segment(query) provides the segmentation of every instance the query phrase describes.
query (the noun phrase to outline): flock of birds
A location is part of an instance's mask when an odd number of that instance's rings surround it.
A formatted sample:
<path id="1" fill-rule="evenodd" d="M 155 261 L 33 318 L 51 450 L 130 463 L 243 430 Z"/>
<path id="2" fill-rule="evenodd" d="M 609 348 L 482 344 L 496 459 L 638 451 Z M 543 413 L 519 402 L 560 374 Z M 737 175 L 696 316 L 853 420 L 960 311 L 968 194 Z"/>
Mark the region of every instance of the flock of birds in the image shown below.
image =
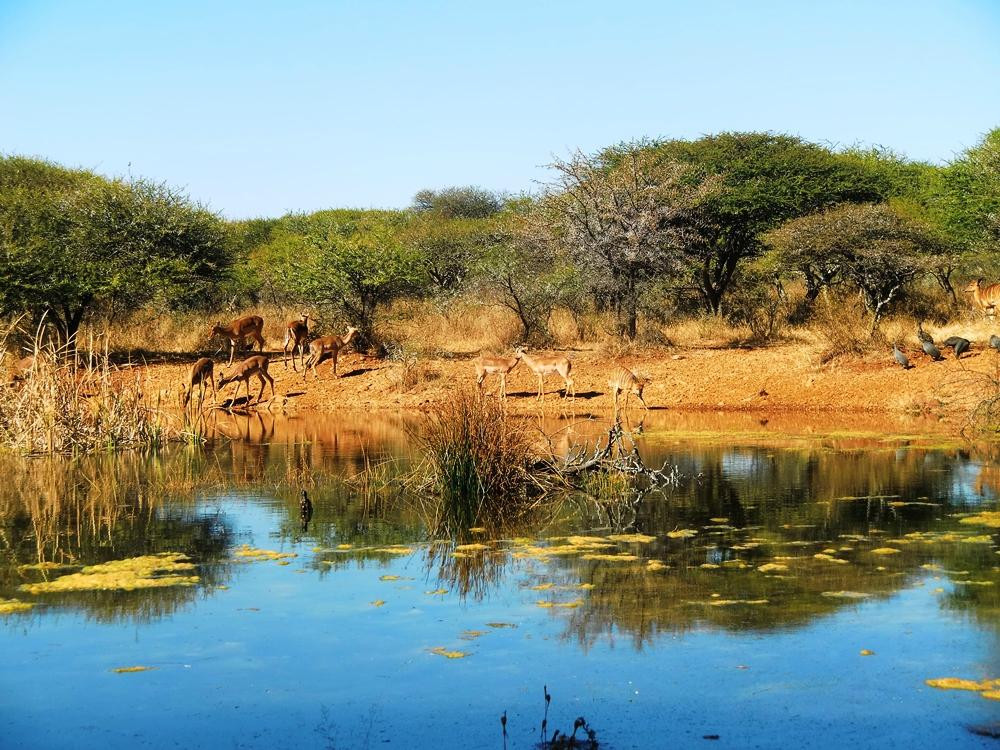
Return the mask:
<path id="1" fill-rule="evenodd" d="M 924 353 L 931 357 L 935 361 L 940 361 L 944 359 L 941 351 L 934 341 L 933 337 L 923 329 L 921 321 L 918 325 L 917 335 Z M 969 351 L 971 344 L 970 340 L 959 336 L 952 336 L 943 341 L 943 346 L 952 348 L 956 359 L 960 358 L 963 353 Z M 909 369 L 913 367 L 906 355 L 899 347 L 898 342 L 893 343 L 893 355 L 896 362 L 905 369 Z M 990 336 L 988 346 L 1000 352 L 1000 336 L 995 334 Z"/>

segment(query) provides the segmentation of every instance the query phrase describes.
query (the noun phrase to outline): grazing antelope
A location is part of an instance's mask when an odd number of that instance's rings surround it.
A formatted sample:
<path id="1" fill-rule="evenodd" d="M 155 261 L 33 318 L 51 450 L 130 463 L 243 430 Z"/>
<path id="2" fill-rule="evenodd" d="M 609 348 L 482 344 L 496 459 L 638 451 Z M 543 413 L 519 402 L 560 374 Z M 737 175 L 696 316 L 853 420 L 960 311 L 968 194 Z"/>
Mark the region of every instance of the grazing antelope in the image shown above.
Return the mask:
<path id="1" fill-rule="evenodd" d="M 183 401 L 183 408 L 187 408 L 195 387 L 198 386 L 199 394 L 199 403 L 203 402 L 208 387 L 212 387 L 213 401 L 217 400 L 217 392 L 214 377 L 214 361 L 210 358 L 205 357 L 197 360 L 191 369 Z"/>
<path id="2" fill-rule="evenodd" d="M 286 324 L 286 330 L 283 344 L 284 362 L 285 370 L 287 368 L 289 344 L 291 346 L 293 369 L 297 370 L 295 359 L 296 349 L 299 353 L 300 359 L 304 366 L 308 334 L 308 323 L 309 317 L 307 313 L 301 313 L 301 319 L 290 321 Z"/>
<path id="3" fill-rule="evenodd" d="M 304 365 L 303 378 L 305 379 L 310 366 L 317 380 L 318 374 L 316 368 L 319 362 L 328 351 L 332 354 L 332 373 L 337 376 L 337 364 L 339 351 L 353 341 L 358 333 L 358 329 L 351 325 L 344 336 L 326 336 L 315 339 L 309 345 L 310 354 Z"/>
<path id="4" fill-rule="evenodd" d="M 618 367 L 612 374 L 608 381 L 608 385 L 612 392 L 614 403 L 614 409 L 617 414 L 619 394 L 624 392 L 625 396 L 624 408 L 627 410 L 630 395 L 634 394 L 648 411 L 648 407 L 643 397 L 644 387 L 649 384 L 650 378 L 645 376 L 637 375 L 625 367 Z"/>
<path id="5" fill-rule="evenodd" d="M 249 381 L 251 377 L 256 376 L 260 381 L 260 390 L 257 397 L 258 403 L 263 395 L 266 382 L 270 384 L 272 399 L 275 395 L 274 380 L 268 373 L 269 359 L 264 355 L 255 355 L 248 358 L 236 366 L 229 375 L 220 372 L 218 387 L 220 391 L 229 383 L 237 382 L 237 388 L 232 401 L 234 402 L 238 396 L 241 385 L 245 383 L 247 392 L 247 404 L 250 404 L 250 394 Z"/>
<path id="6" fill-rule="evenodd" d="M 996 306 L 1000 301 L 1000 284 L 982 285 L 982 279 L 978 279 L 971 282 L 965 287 L 964 292 L 972 294 L 974 303 L 986 315 L 992 317 L 995 313 Z"/>
<path id="7" fill-rule="evenodd" d="M 477 376 L 477 388 L 482 388 L 487 375 L 494 374 L 499 375 L 500 382 L 499 397 L 506 399 L 506 377 L 516 366 L 520 362 L 521 356 L 517 354 L 510 358 L 481 355 L 473 361 Z"/>
<path id="8" fill-rule="evenodd" d="M 572 362 L 566 357 L 560 356 L 545 356 L 533 358 L 528 355 L 523 348 L 519 347 L 515 351 L 516 357 L 524 361 L 527 366 L 534 372 L 538 379 L 538 391 L 537 398 L 542 399 L 544 395 L 544 376 L 550 374 L 558 374 L 563 378 L 565 387 L 564 397 L 569 397 L 571 392 L 575 400 L 575 385 L 571 375 Z"/>
<path id="9" fill-rule="evenodd" d="M 234 320 L 224 327 L 219 321 L 212 328 L 211 337 L 218 336 L 230 339 L 230 358 L 227 366 L 231 367 L 237 343 L 242 345 L 248 336 L 253 337 L 262 353 L 264 345 L 264 339 L 262 335 L 263 319 L 259 316 L 248 316 Z"/>

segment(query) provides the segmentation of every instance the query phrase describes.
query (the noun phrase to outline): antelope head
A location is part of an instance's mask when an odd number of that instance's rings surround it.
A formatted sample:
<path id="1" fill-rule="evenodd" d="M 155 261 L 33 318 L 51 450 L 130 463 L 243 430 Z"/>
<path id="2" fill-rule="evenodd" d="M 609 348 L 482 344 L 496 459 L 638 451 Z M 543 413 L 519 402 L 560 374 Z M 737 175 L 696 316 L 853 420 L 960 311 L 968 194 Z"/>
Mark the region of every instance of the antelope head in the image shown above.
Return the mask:
<path id="1" fill-rule="evenodd" d="M 980 287 L 982 279 L 977 279 L 970 282 L 963 290 L 963 292 L 968 293 L 975 293 Z"/>

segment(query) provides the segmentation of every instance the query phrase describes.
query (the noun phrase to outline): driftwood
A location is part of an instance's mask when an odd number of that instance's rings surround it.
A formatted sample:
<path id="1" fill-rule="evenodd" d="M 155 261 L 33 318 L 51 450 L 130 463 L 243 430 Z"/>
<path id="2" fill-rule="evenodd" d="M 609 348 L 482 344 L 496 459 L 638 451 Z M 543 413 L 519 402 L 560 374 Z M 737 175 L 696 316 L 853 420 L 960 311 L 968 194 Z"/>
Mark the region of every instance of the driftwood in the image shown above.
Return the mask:
<path id="1" fill-rule="evenodd" d="M 535 467 L 548 470 L 568 480 L 590 472 L 598 472 L 624 474 L 645 479 L 651 487 L 666 485 L 677 485 L 682 478 L 676 466 L 668 466 L 666 461 L 660 469 L 647 467 L 642 459 L 632 434 L 622 424 L 619 418 L 609 429 L 604 443 L 598 442 L 591 454 L 586 446 L 572 452 L 563 460 L 552 459 L 540 463 Z"/>

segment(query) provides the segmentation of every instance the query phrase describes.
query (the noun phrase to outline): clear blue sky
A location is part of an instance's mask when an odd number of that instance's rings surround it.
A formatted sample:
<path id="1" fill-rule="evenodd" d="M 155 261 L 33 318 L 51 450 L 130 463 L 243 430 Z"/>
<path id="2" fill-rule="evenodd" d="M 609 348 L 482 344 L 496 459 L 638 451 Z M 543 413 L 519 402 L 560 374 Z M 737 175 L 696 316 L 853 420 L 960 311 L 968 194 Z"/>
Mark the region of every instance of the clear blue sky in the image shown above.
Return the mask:
<path id="1" fill-rule="evenodd" d="M 882 144 L 923 160 L 944 161 L 1000 122 L 1000 0 L 838 2 L 722 0 L 643 2 L 434 2 L 204 2 L 0 0 L 0 152 L 36 155 L 114 175 L 131 174 L 168 182 L 231 218 L 337 206 L 405 206 L 418 188 L 471 183 L 509 192 L 533 188 L 551 157 L 643 136 L 691 137 L 724 130 L 776 130 L 823 142 Z"/>

